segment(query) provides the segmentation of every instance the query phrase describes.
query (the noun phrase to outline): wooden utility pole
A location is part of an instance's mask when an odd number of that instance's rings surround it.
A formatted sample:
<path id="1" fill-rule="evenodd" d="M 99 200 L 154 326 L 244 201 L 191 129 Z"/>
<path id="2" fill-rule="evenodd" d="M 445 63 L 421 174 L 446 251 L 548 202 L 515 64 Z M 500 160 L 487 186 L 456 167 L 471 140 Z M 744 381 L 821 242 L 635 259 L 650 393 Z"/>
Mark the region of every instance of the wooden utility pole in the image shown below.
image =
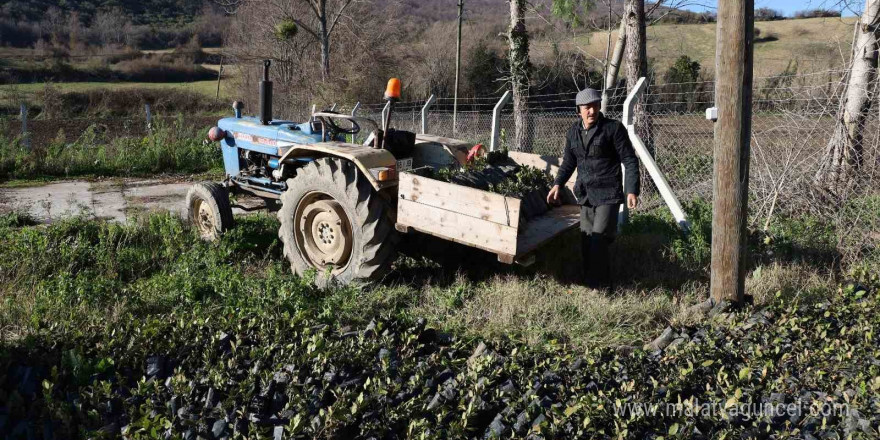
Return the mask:
<path id="1" fill-rule="evenodd" d="M 453 123 L 453 133 L 456 133 L 457 127 L 457 114 L 458 94 L 460 78 L 461 47 L 462 24 L 463 0 L 458 0 L 458 30 L 457 28 L 456 64 L 454 94 Z"/>
<path id="2" fill-rule="evenodd" d="M 731 302 L 740 303 L 745 299 L 746 229 L 751 129 L 753 62 L 753 38 L 754 0 L 727 0 L 719 2 L 716 36 L 716 69 L 715 100 L 717 111 L 714 140 L 712 251 L 711 260 L 711 295 L 717 301 L 725 300 Z"/>

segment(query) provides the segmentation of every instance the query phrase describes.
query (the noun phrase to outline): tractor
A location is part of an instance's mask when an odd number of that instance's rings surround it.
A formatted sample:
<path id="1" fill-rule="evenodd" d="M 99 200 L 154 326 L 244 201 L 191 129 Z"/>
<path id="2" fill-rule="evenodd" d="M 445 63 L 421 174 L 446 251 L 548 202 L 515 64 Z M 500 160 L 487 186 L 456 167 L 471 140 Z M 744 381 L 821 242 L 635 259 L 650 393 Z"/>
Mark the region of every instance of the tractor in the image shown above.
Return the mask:
<path id="1" fill-rule="evenodd" d="M 527 255 L 544 242 L 577 224 L 577 210 L 557 209 L 542 218 L 520 221 L 520 200 L 432 179 L 410 168 L 433 169 L 460 165 L 481 146 L 458 140 L 389 128 L 393 105 L 400 97 L 400 80 L 390 79 L 384 98 L 391 103 L 381 125 L 370 119 L 325 111 L 313 111 L 308 121 L 300 123 L 272 118 L 272 88 L 268 59 L 263 66 L 258 117 L 242 117 L 243 103 L 233 102 L 234 117 L 220 119 L 217 126 L 209 130 L 208 139 L 220 143 L 226 176 L 224 182 L 196 183 L 186 196 L 186 216 L 205 240 L 214 241 L 234 224 L 230 194 L 257 196 L 276 209 L 280 223 L 279 236 L 293 272 L 299 275 L 316 269 L 318 285 L 341 284 L 374 280 L 386 273 L 395 257 L 400 233 L 420 232 L 497 253 L 500 261 L 528 263 Z M 518 162 L 533 164 L 552 172 L 555 165 L 535 155 L 520 154 Z M 347 137 L 365 133 L 370 133 L 362 144 L 346 142 Z"/>

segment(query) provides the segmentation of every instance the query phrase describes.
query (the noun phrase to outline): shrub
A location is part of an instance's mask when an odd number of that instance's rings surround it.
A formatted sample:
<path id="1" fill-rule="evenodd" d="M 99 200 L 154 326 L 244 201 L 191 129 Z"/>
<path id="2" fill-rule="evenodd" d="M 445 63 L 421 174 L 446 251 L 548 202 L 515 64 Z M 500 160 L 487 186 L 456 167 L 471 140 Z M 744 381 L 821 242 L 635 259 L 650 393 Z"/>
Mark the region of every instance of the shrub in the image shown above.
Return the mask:
<path id="1" fill-rule="evenodd" d="M 818 9 L 804 10 L 795 12 L 794 18 L 799 19 L 811 18 L 832 17 L 840 17 L 842 12 L 833 10 L 817 8 Z"/>
<path id="2" fill-rule="evenodd" d="M 690 83 L 695 82 L 698 80 L 701 69 L 700 63 L 692 59 L 686 55 L 681 55 L 669 69 L 664 76 L 665 83 Z"/>
<path id="3" fill-rule="evenodd" d="M 216 79 L 216 73 L 201 66 L 177 61 L 170 63 L 164 63 L 155 59 L 140 58 L 126 61 L 122 61 L 116 64 L 116 68 L 127 81 L 138 82 L 188 82 L 213 79 Z"/>
<path id="4" fill-rule="evenodd" d="M 206 129 L 198 130 L 187 126 L 179 120 L 171 123 L 156 122 L 152 131 L 146 136 L 107 138 L 105 133 L 100 133 L 97 126 L 91 125 L 75 142 L 67 143 L 62 135 L 48 145 L 35 145 L 30 149 L 25 148 L 18 138 L 0 138 L 0 178 L 25 178 L 39 176 L 66 176 L 97 175 L 101 176 L 199 172 L 207 171 L 220 166 L 222 157 L 216 149 L 216 144 L 205 143 Z"/>
<path id="5" fill-rule="evenodd" d="M 784 13 L 778 10 L 766 7 L 763 7 L 755 9 L 754 14 L 754 21 L 769 21 L 784 20 L 785 18 Z"/>

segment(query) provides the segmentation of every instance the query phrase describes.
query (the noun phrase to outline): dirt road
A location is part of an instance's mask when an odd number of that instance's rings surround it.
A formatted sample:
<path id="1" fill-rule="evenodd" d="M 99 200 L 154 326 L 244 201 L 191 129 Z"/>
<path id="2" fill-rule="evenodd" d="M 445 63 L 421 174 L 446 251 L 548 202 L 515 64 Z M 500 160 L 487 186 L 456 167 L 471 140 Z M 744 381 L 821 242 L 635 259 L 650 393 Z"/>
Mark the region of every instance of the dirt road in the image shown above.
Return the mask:
<path id="1" fill-rule="evenodd" d="M 152 211 L 166 210 L 179 215 L 185 212 L 185 196 L 192 183 L 178 178 L 164 179 L 117 179 L 93 182 L 77 180 L 54 182 L 43 185 L 17 188 L 0 188 L 0 213 L 15 211 L 27 212 L 37 219 L 48 222 L 62 218 L 83 214 L 100 218 L 123 222 L 134 214 Z M 245 212 L 234 208 L 234 213 L 239 214 Z"/>

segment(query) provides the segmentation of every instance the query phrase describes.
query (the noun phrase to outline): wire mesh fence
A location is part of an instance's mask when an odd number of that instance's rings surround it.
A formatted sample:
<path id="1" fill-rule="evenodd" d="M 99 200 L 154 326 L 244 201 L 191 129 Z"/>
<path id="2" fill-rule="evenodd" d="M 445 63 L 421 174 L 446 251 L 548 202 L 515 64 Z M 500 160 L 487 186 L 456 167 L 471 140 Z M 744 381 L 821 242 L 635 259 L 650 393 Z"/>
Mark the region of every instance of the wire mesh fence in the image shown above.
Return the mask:
<path id="1" fill-rule="evenodd" d="M 846 71 L 827 71 L 815 73 L 758 78 L 754 80 L 751 143 L 749 220 L 752 226 L 764 227 L 780 214 L 811 215 L 834 224 L 838 246 L 854 256 L 876 251 L 880 236 L 880 192 L 877 185 L 880 171 L 880 109 L 876 79 L 871 84 L 864 107 L 870 108 L 846 127 L 857 136 L 855 146 L 850 138 L 843 146 L 843 163 L 833 155 L 835 142 L 839 143 L 844 98 L 847 94 Z M 711 200 L 714 135 L 714 123 L 705 117 L 705 109 L 714 105 L 714 87 L 712 82 L 650 85 L 640 100 L 650 129 L 640 134 L 680 201 Z M 511 104 L 504 105 L 499 114 L 499 146 L 503 148 L 551 156 L 561 156 L 566 131 L 577 121 L 574 104 L 575 93 L 529 96 L 524 128 L 527 142 L 523 145 L 513 145 L 515 126 Z M 454 99 L 441 96 L 434 102 L 426 116 L 427 133 L 489 145 L 497 97 L 459 99 L 457 114 L 453 115 Z M 45 131 L 49 139 L 61 129 L 72 133 L 82 124 L 102 124 L 112 131 L 122 122 L 121 132 L 138 132 L 147 125 L 141 120 L 122 121 L 31 121 L 31 132 Z M 423 101 L 396 103 L 390 125 L 398 129 L 421 132 Z M 818 182 L 834 160 L 846 169 L 844 184 L 829 190 Z M 620 120 L 626 89 L 612 89 L 606 116 Z M 642 172 L 642 200 L 647 207 L 663 204 L 647 174 Z M 357 115 L 372 119 L 381 126 L 384 103 L 362 104 L 357 107 Z M 214 125 L 217 117 L 184 117 L 179 117 L 188 124 Z M 302 115 L 275 115 L 305 122 L 310 105 L 302 105 Z M 355 105 L 337 105 L 336 112 L 350 114 Z M 358 136 L 353 141 L 362 142 L 365 136 Z"/>
<path id="2" fill-rule="evenodd" d="M 828 71 L 809 74 L 756 78 L 754 82 L 749 191 L 749 221 L 752 226 L 768 227 L 776 215 L 814 216 L 834 226 L 837 245 L 848 258 L 861 258 L 867 253 L 877 257 L 877 246 L 880 242 L 880 109 L 876 80 L 866 92 L 873 111 L 865 112 L 856 122 L 858 145 L 844 145 L 845 167 L 849 169 L 844 186 L 830 190 L 819 181 L 830 160 L 836 132 L 841 129 L 840 117 L 846 93 L 846 71 Z M 684 202 L 712 199 L 714 122 L 705 118 L 705 109 L 714 105 L 714 84 L 710 82 L 677 84 L 652 85 L 641 99 L 649 124 L 649 133 L 639 133 L 679 199 Z M 575 93 L 529 96 L 528 114 L 523 128 L 526 132 L 527 145 L 513 145 L 515 126 L 510 104 L 502 110 L 499 120 L 501 148 L 552 156 L 561 156 L 566 131 L 578 121 L 574 105 Z M 449 98 L 440 98 L 428 117 L 428 133 L 488 144 L 492 128 L 492 112 L 497 98 L 458 101 L 460 109 L 454 119 Z M 421 103 L 409 103 L 395 109 L 392 126 L 408 130 L 419 131 Z M 642 199 L 649 208 L 663 203 L 647 173 L 642 172 Z M 612 90 L 606 116 L 620 120 L 626 89 Z"/>

